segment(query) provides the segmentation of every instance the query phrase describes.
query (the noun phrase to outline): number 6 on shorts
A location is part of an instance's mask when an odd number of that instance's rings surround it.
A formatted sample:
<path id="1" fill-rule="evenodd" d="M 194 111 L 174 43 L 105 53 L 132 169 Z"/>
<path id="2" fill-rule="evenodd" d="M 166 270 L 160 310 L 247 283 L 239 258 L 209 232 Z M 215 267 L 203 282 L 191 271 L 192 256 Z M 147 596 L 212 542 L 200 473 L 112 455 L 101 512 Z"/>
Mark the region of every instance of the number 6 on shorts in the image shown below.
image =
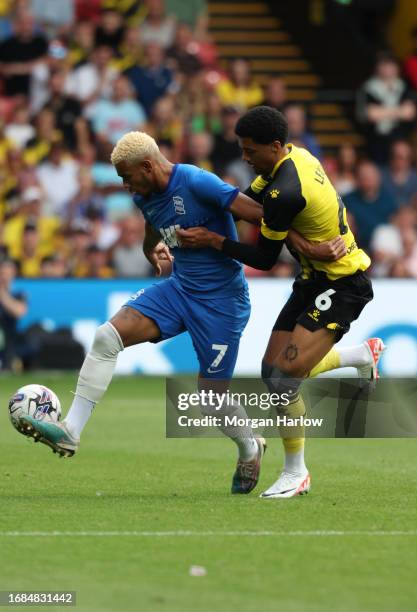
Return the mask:
<path id="1" fill-rule="evenodd" d="M 332 303 L 330 296 L 337 292 L 333 289 L 329 289 L 324 292 L 318 295 L 315 300 L 315 305 L 318 310 L 322 311 L 326 311 L 331 307 Z"/>

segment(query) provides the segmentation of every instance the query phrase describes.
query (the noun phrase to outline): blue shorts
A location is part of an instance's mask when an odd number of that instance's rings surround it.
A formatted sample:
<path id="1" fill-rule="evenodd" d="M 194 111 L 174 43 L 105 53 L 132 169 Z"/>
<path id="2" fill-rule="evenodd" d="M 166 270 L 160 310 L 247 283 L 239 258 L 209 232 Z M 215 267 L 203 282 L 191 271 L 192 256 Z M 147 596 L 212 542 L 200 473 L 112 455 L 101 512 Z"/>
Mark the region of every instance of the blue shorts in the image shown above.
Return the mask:
<path id="1" fill-rule="evenodd" d="M 247 289 L 245 286 L 237 296 L 213 299 L 202 299 L 180 290 L 170 278 L 146 289 L 142 289 L 124 305 L 135 309 L 155 321 L 162 333 L 158 341 L 174 337 L 186 331 L 190 334 L 200 367 L 200 375 L 204 378 L 228 379 L 232 377 L 238 354 L 240 338 L 250 316 L 250 303 Z"/>

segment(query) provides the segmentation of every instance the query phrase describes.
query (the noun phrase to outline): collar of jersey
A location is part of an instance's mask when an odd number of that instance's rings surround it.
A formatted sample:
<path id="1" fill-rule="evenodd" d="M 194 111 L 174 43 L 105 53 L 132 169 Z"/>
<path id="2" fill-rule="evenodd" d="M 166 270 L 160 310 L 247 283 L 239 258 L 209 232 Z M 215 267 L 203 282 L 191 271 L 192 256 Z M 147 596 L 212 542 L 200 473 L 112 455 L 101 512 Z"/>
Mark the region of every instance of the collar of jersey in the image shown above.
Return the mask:
<path id="1" fill-rule="evenodd" d="M 289 148 L 289 153 L 286 155 L 276 163 L 271 173 L 269 178 L 273 178 L 275 175 L 278 169 L 283 162 L 290 157 L 291 154 L 293 149 L 293 144 L 291 143 L 287 143 L 287 148 Z"/>

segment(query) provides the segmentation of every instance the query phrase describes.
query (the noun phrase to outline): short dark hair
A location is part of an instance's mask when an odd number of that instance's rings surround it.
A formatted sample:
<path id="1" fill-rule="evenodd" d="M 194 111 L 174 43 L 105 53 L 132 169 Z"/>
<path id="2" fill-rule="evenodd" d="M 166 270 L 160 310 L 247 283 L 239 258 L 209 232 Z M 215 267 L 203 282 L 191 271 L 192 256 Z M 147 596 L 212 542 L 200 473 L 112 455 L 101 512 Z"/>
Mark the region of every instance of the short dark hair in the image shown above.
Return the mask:
<path id="1" fill-rule="evenodd" d="M 235 128 L 235 133 L 240 137 L 246 137 L 250 138 L 255 142 L 259 144 L 269 144 L 277 140 L 284 146 L 288 139 L 288 126 L 287 121 L 281 112 L 272 107 L 266 106 L 258 106 L 253 108 L 243 115 L 238 121 Z"/>

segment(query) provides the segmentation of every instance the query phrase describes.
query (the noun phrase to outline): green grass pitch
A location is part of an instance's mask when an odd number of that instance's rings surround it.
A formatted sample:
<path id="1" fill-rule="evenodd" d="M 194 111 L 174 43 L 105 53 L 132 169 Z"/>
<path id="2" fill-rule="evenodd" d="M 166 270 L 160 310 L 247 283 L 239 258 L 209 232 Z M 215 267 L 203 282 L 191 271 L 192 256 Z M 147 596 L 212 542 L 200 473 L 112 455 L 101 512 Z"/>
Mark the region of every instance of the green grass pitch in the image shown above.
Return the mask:
<path id="1" fill-rule="evenodd" d="M 256 611 L 317 612 L 417 610 L 417 537 L 412 533 L 396 535 L 392 531 L 416 532 L 416 483 L 417 479 L 416 440 L 310 440 L 306 449 L 312 477 L 312 493 L 292 500 L 260 500 L 256 494 L 275 480 L 283 459 L 280 440 L 270 440 L 258 489 L 249 496 L 233 497 L 228 493 L 237 451 L 227 439 L 165 439 L 164 379 L 135 377 L 115 379 L 84 432 L 80 453 L 71 459 L 60 459 L 45 446 L 37 445 L 15 432 L 8 421 L 7 398 L 20 386 L 34 381 L 48 385 L 59 394 L 66 413 L 76 376 L 0 376 L 0 590 L 77 590 L 77 611 L 136 611 L 203 612 Z M 5 533 L 29 531 L 90 532 L 148 532 L 148 535 L 13 537 Z M 198 578 L 189 574 L 190 565 L 204 565 L 208 574 Z M 252 532 L 244 536 L 229 535 L 234 531 Z M 263 531 L 274 531 L 274 536 L 259 535 Z M 337 536 L 318 532 L 340 531 Z M 173 535 L 154 535 L 169 530 Z M 191 535 L 178 535 L 182 531 L 195 532 Z"/>

